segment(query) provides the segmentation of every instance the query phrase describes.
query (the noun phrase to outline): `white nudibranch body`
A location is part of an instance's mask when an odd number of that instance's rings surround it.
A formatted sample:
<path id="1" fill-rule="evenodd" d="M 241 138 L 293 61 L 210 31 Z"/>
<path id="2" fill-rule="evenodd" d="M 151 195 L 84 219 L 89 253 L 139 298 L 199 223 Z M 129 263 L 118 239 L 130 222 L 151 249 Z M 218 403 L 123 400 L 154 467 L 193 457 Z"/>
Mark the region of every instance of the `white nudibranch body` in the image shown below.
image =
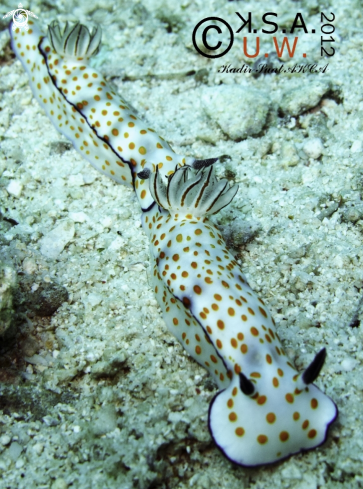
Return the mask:
<path id="1" fill-rule="evenodd" d="M 275 462 L 295 453 L 317 447 L 325 441 L 329 427 L 337 415 L 336 404 L 313 384 L 324 363 L 325 349 L 321 350 L 307 369 L 300 375 L 287 358 L 278 337 L 273 320 L 265 304 L 252 291 L 233 256 L 228 251 L 220 232 L 207 218 L 229 204 L 238 190 L 237 185 L 230 188 L 226 180 L 217 181 L 214 174 L 214 160 L 197 160 L 175 154 L 168 144 L 134 115 L 124 100 L 109 87 L 101 74 L 87 64 L 88 58 L 98 50 L 101 36 L 99 27 L 90 33 L 83 25 L 66 26 L 63 33 L 56 22 L 49 25 L 49 39 L 43 35 L 34 21 L 29 19 L 29 31 L 10 30 L 13 49 L 27 71 L 33 93 L 57 129 L 73 142 L 75 148 L 98 170 L 116 181 L 133 187 L 143 210 L 142 223 L 150 241 L 154 289 L 168 328 L 197 362 L 208 370 L 221 390 L 214 398 L 209 409 L 209 429 L 216 444 L 230 460 L 241 465 L 254 466 Z"/>

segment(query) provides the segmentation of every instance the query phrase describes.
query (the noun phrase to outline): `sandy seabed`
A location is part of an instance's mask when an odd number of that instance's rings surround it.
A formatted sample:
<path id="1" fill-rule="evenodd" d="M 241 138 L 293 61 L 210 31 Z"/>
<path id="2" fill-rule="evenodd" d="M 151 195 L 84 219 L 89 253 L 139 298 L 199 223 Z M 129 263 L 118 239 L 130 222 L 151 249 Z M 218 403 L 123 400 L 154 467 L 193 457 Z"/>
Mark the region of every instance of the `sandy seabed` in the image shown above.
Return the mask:
<path id="1" fill-rule="evenodd" d="M 57 283 L 66 288 L 70 298 L 50 317 L 27 316 L 19 323 L 15 343 L 4 349 L 1 363 L 0 488 L 198 488 L 259 489 L 277 487 L 296 489 L 363 487 L 362 423 L 363 359 L 360 301 L 362 288 L 363 176 L 363 115 L 361 47 L 362 17 L 358 1 L 326 2 L 321 10 L 335 13 L 335 56 L 321 59 L 319 36 L 299 35 L 298 62 L 329 67 L 322 73 L 285 73 L 260 75 L 220 70 L 223 65 L 232 67 L 253 66 L 254 62 L 243 54 L 243 38 L 236 35 L 234 47 L 222 58 L 213 60 L 197 55 L 190 38 L 195 25 L 206 16 L 226 18 L 236 30 L 241 22 L 234 12 L 252 13 L 258 29 L 265 11 L 277 11 L 280 24 L 290 27 L 296 12 L 301 12 L 309 29 L 321 27 L 319 10 L 313 1 L 258 3 L 251 2 L 146 0 L 138 2 L 95 2 L 32 2 L 30 7 L 45 28 L 53 19 L 103 25 L 103 46 L 92 62 L 138 112 L 179 153 L 202 158 L 222 156 L 217 171 L 241 186 L 234 202 L 213 219 L 222 228 L 234 225 L 231 242 L 250 284 L 270 308 L 287 355 L 301 371 L 324 345 L 328 358 L 316 384 L 336 402 L 340 413 L 323 447 L 268 467 L 246 469 L 231 464 L 213 444 L 207 426 L 208 405 L 217 390 L 206 372 L 190 358 L 166 328 L 150 286 L 148 242 L 140 225 L 140 209 L 133 193 L 96 172 L 55 129 L 33 97 L 22 65 L 9 54 L 9 35 L 3 20 L 0 40 L 0 174 L 2 227 L 0 259 L 15 268 L 19 283 L 26 282 L 34 293 L 42 284 Z M 60 225 L 71 235 L 55 259 L 42 254 L 43 238 Z M 256 230 L 248 240 L 238 235 L 240 222 L 248 223 Z M 271 36 L 261 36 L 261 52 L 272 51 Z M 290 69 L 297 63 L 286 57 L 283 64 Z M 7 0 L 4 10 L 16 8 Z"/>

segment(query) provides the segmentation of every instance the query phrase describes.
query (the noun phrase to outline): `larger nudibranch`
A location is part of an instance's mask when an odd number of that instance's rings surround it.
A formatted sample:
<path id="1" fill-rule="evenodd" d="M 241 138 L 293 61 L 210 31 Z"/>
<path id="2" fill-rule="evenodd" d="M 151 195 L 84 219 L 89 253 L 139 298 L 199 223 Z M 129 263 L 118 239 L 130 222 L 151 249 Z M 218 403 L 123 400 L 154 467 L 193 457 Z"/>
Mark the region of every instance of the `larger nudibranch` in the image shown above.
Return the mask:
<path id="1" fill-rule="evenodd" d="M 56 22 L 49 27 L 49 40 L 41 32 L 33 20 L 29 20 L 30 29 L 26 32 L 10 31 L 13 49 L 27 71 L 33 93 L 55 126 L 96 169 L 120 183 L 133 186 L 143 210 L 143 226 L 150 239 L 150 251 L 154 266 L 154 288 L 168 327 L 192 356 L 210 372 L 221 390 L 213 399 L 209 412 L 209 427 L 216 444 L 230 460 L 242 465 L 253 466 L 274 462 L 295 453 L 316 447 L 325 441 L 329 426 L 337 416 L 336 405 L 313 384 L 324 362 L 326 349 L 321 350 L 304 373 L 298 374 L 286 357 L 275 330 L 274 323 L 265 305 L 252 291 L 233 257 L 228 251 L 220 233 L 207 217 L 229 204 L 238 188 L 229 188 L 227 181 L 217 181 L 214 175 L 214 160 L 199 161 L 175 154 L 168 144 L 151 129 L 145 126 L 130 110 L 126 103 L 107 84 L 101 74 L 87 64 L 90 56 L 98 50 L 102 31 L 98 28 L 91 33 L 83 25 L 66 26 L 63 33 Z"/>
<path id="2" fill-rule="evenodd" d="M 218 230 L 208 219 L 207 215 L 216 213 L 230 202 L 237 191 L 236 187 L 228 188 L 228 181 L 215 181 L 213 166 L 198 172 L 185 166 L 175 171 L 165 186 L 158 170 L 150 177 L 150 189 L 161 210 L 155 210 L 152 218 L 144 214 L 143 225 L 150 238 L 150 249 L 155 261 L 154 271 L 155 289 L 169 328 L 193 357 L 209 371 L 223 390 L 214 397 L 209 410 L 209 425 L 212 436 L 217 445 L 229 459 L 241 465 L 252 466 L 271 463 L 296 453 L 317 447 L 325 441 L 329 426 L 337 416 L 337 409 L 333 401 L 312 384 L 322 368 L 325 357 L 325 349 L 321 350 L 304 373 L 298 374 L 287 358 L 278 338 L 272 318 L 264 302 L 253 293 L 233 256 L 229 252 Z"/>

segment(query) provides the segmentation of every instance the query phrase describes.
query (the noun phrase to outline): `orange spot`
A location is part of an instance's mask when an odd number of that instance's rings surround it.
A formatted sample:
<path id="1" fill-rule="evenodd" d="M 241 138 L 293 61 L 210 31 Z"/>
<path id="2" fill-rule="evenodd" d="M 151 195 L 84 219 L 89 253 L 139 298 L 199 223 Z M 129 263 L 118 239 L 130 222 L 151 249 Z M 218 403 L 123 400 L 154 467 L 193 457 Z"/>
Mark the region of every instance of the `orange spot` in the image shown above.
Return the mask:
<path id="1" fill-rule="evenodd" d="M 185 307 L 190 307 L 190 299 L 186 297 L 182 297 L 184 298 L 182 300 Z M 186 321 L 186 322 L 189 326 L 190 322 L 187 320 Z"/>
<path id="2" fill-rule="evenodd" d="M 198 344 L 195 348 L 196 355 L 197 353 L 198 355 L 201 354 L 202 351 L 200 346 Z"/>
<path id="3" fill-rule="evenodd" d="M 231 344 L 233 348 L 237 348 L 238 344 L 237 340 L 234 338 L 231 339 Z"/>
<path id="4" fill-rule="evenodd" d="M 289 394 L 286 394 L 285 398 L 288 403 L 292 403 L 294 402 L 294 398 L 292 394 L 291 393 L 287 393 Z"/>
<path id="5" fill-rule="evenodd" d="M 235 422 L 237 419 L 237 414 L 233 412 L 231 413 L 230 413 L 228 417 L 230 418 L 228 419 L 232 422 Z"/>
<path id="6" fill-rule="evenodd" d="M 235 396 L 237 395 L 238 391 L 237 387 L 234 387 L 232 391 L 232 395 Z"/>
<path id="7" fill-rule="evenodd" d="M 309 431 L 308 434 L 308 438 L 312 439 L 316 437 L 317 433 L 318 432 L 314 429 L 313 429 Z"/>
<path id="8" fill-rule="evenodd" d="M 254 309 L 248 308 L 248 310 L 251 315 L 255 315 L 255 312 L 252 310 Z"/>
<path id="9" fill-rule="evenodd" d="M 259 396 L 258 400 L 257 401 L 258 404 L 261 405 L 265 404 L 266 400 L 267 400 L 266 396 Z"/>
<path id="10" fill-rule="evenodd" d="M 242 344 L 240 350 L 241 348 L 241 352 L 244 354 L 246 354 L 248 350 L 248 346 L 246 344 Z"/>
<path id="11" fill-rule="evenodd" d="M 218 320 L 217 323 L 218 328 L 222 330 L 225 328 L 225 325 L 223 321 L 222 320 Z"/>
<path id="12" fill-rule="evenodd" d="M 234 370 L 237 375 L 241 372 L 241 367 L 237 364 L 234 365 Z"/>
<path id="13" fill-rule="evenodd" d="M 236 428 L 235 432 L 237 436 L 242 437 L 244 435 L 245 431 L 242 427 L 237 427 L 239 428 Z"/>
<path id="14" fill-rule="evenodd" d="M 313 398 L 310 403 L 311 404 L 311 408 L 314 409 L 316 409 L 318 405 L 318 401 L 314 398 Z"/>
<path id="15" fill-rule="evenodd" d="M 271 424 L 275 422 L 276 418 L 276 415 L 273 413 L 268 413 L 266 416 L 266 418 L 267 422 Z"/>
<path id="16" fill-rule="evenodd" d="M 306 420 L 302 423 L 302 428 L 303 430 L 307 429 L 308 425 L 309 427 L 309 422 L 310 421 Z"/>
<path id="17" fill-rule="evenodd" d="M 211 359 L 213 363 L 217 363 L 218 362 L 217 358 L 213 355 L 211 355 L 210 358 Z"/>
<path id="18" fill-rule="evenodd" d="M 258 435 L 257 439 L 258 443 L 260 443 L 262 445 L 267 443 L 268 439 L 269 438 L 265 435 Z"/>
<path id="19" fill-rule="evenodd" d="M 230 316 L 234 316 L 235 314 L 235 310 L 231 307 L 229 308 L 228 309 L 228 313 Z"/>
<path id="20" fill-rule="evenodd" d="M 263 308 L 259 307 L 259 310 L 264 317 L 267 318 L 267 314 L 265 310 Z"/>
<path id="21" fill-rule="evenodd" d="M 214 294 L 214 298 L 219 301 L 223 300 L 222 299 L 222 296 L 218 294 Z"/>
<path id="22" fill-rule="evenodd" d="M 233 400 L 231 399 L 230 398 L 227 402 L 227 404 L 228 408 L 232 408 L 234 404 Z"/>
<path id="23" fill-rule="evenodd" d="M 274 386 L 274 387 L 278 387 L 279 386 L 279 382 L 277 378 L 275 376 L 272 381 L 272 382 Z"/>
<path id="24" fill-rule="evenodd" d="M 245 338 L 244 337 L 243 333 L 239 332 L 241 333 L 238 333 L 237 337 L 239 341 L 241 341 Z"/>
<path id="25" fill-rule="evenodd" d="M 218 339 L 217 338 L 216 344 L 219 349 L 222 349 L 222 345 L 223 346 L 221 341 Z"/>
<path id="26" fill-rule="evenodd" d="M 289 438 L 289 433 L 286 431 L 282 431 L 279 436 L 280 440 L 283 442 L 287 441 Z"/>
<path id="27" fill-rule="evenodd" d="M 293 418 L 296 422 L 300 417 L 300 416 L 299 412 L 294 412 L 293 414 Z"/>
<path id="28" fill-rule="evenodd" d="M 268 354 L 267 353 L 266 358 L 267 363 L 272 364 L 272 359 L 270 355 Z"/>
<path id="29" fill-rule="evenodd" d="M 254 336 L 258 336 L 259 334 L 258 330 L 256 329 L 258 328 L 253 327 L 252 326 L 250 330 L 252 335 Z"/>
<path id="30" fill-rule="evenodd" d="M 196 285 L 193 288 L 194 292 L 199 295 L 202 293 L 202 290 L 200 286 Z"/>

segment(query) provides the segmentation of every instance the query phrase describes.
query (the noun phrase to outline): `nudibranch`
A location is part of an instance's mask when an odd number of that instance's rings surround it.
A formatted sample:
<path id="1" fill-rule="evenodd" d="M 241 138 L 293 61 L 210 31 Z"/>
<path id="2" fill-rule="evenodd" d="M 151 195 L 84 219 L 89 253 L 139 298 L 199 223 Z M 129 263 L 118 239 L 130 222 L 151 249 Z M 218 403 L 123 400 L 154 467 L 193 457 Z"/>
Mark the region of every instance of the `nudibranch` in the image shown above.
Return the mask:
<path id="1" fill-rule="evenodd" d="M 150 190 L 159 208 L 154 210 L 152 217 L 147 212 L 143 216 L 143 226 L 150 239 L 150 252 L 154 259 L 154 289 L 169 329 L 196 360 L 208 370 L 222 390 L 214 397 L 209 410 L 209 428 L 215 443 L 230 460 L 246 467 L 271 463 L 296 453 L 314 448 L 325 441 L 329 426 L 337 416 L 336 404 L 313 384 L 323 365 L 326 353 L 323 348 L 304 372 L 299 374 L 287 358 L 276 331 L 274 322 L 264 302 L 255 295 L 234 258 L 228 250 L 218 229 L 209 221 L 208 216 L 217 212 L 232 200 L 237 190 L 236 186 L 229 188 L 226 180 L 216 181 L 213 165 L 206 169 L 194 170 L 186 166 L 177 169 L 169 178 L 166 187 L 158 169 L 150 177 Z"/>
<path id="2" fill-rule="evenodd" d="M 238 190 L 237 186 L 230 187 L 226 180 L 217 180 L 215 176 L 214 159 L 200 160 L 176 154 L 166 142 L 134 115 L 124 100 L 110 88 L 100 73 L 88 65 L 88 60 L 99 48 L 102 32 L 98 27 L 91 32 L 81 24 L 67 25 L 62 32 L 57 22 L 50 24 L 48 37 L 44 36 L 35 22 L 29 19 L 30 28 L 27 32 L 10 29 L 13 49 L 27 71 L 33 93 L 57 129 L 73 142 L 74 146 L 96 169 L 120 183 L 133 187 L 143 210 L 142 219 L 143 227 L 150 240 L 150 253 L 153 266 L 153 287 L 168 328 L 196 361 L 208 370 L 220 389 L 211 402 L 209 413 L 209 429 L 216 444 L 231 461 L 244 466 L 256 466 L 272 463 L 294 454 L 317 447 L 326 440 L 329 427 L 339 413 L 334 403 L 313 384 L 324 363 L 326 352 L 324 347 L 304 372 L 298 373 L 286 356 L 275 328 L 275 324 L 264 302 L 254 294 L 235 259 L 227 249 L 220 232 L 208 217 L 229 204 Z"/>
<path id="3" fill-rule="evenodd" d="M 177 155 L 166 141 L 151 128 L 146 126 L 130 109 L 127 103 L 109 87 L 105 79 L 99 72 L 88 65 L 89 58 L 98 51 L 101 40 L 101 28 L 96 28 L 90 33 L 87 27 L 80 24 L 69 26 L 67 23 L 62 33 L 57 21 L 52 22 L 48 29 L 49 39 L 43 34 L 35 21 L 29 20 L 30 29 L 26 32 L 9 27 L 13 50 L 22 63 L 28 74 L 31 88 L 36 98 L 57 130 L 71 141 L 77 151 L 99 171 L 117 182 L 134 188 L 143 211 L 154 205 L 146 181 L 137 174 L 144 172 L 155 172 L 156 165 L 164 169 L 165 174 L 173 173 L 175 167 L 194 163 L 194 158 Z"/>

